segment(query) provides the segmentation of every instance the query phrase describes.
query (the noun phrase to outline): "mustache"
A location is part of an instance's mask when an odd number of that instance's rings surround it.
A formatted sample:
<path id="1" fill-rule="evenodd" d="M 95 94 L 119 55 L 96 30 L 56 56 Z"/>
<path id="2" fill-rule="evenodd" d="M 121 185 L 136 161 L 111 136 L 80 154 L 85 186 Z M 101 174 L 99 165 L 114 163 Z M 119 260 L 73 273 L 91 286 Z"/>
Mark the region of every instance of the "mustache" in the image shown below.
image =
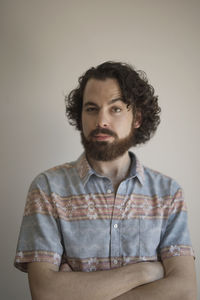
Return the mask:
<path id="1" fill-rule="evenodd" d="M 90 137 L 94 137 L 95 135 L 102 134 L 106 134 L 114 137 L 117 138 L 117 134 L 114 132 L 106 128 L 97 128 L 91 132 L 89 136 Z"/>

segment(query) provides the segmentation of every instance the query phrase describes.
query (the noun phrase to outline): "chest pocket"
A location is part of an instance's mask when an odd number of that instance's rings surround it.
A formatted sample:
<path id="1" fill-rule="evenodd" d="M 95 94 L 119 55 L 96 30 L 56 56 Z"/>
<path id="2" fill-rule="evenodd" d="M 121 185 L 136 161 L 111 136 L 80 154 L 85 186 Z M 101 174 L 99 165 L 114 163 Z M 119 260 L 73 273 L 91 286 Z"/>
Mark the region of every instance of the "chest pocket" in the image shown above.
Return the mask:
<path id="1" fill-rule="evenodd" d="M 147 259 L 157 259 L 157 249 L 160 242 L 161 232 L 162 220 L 158 219 L 154 220 L 149 219 L 145 219 L 141 217 L 137 217 L 139 218 L 135 218 L 127 220 L 123 220 L 121 228 L 121 249 L 123 257 L 132 257 L 140 259 L 141 257 Z"/>

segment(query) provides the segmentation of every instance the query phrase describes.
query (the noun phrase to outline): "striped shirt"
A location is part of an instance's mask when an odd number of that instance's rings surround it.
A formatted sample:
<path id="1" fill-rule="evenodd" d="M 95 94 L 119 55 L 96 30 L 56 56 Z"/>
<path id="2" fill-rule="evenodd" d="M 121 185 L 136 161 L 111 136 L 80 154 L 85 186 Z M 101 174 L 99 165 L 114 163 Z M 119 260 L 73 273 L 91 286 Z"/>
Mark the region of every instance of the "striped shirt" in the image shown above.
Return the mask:
<path id="1" fill-rule="evenodd" d="M 92 169 L 83 153 L 78 160 L 52 168 L 38 175 L 31 184 L 28 194 L 20 232 L 15 260 L 15 266 L 23 271 L 27 272 L 27 262 L 47 262 L 58 265 L 68 264 L 72 271 L 89 271 L 107 270 L 133 263 L 144 261 L 152 261 L 163 260 L 173 256 L 194 255 L 191 244 L 188 230 L 186 205 L 184 201 L 181 187 L 171 178 L 143 166 L 133 153 L 129 152 L 132 161 L 129 176 L 120 183 L 115 194 L 112 183 L 107 177 L 98 174 Z"/>

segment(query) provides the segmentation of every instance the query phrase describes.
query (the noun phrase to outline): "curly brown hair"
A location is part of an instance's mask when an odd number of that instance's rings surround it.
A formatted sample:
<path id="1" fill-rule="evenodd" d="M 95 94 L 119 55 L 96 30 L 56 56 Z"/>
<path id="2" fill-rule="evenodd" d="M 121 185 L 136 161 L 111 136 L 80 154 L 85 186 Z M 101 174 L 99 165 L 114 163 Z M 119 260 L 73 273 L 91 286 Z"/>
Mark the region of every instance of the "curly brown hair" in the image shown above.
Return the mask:
<path id="1" fill-rule="evenodd" d="M 123 100 L 127 105 L 133 107 L 133 112 L 140 111 L 142 118 L 141 126 L 135 130 L 134 139 L 134 145 L 144 143 L 152 137 L 156 130 L 160 122 L 160 114 L 161 110 L 158 104 L 158 98 L 155 94 L 154 88 L 149 84 L 145 72 L 141 71 L 137 71 L 130 65 L 125 63 L 108 61 L 101 64 L 96 67 L 93 67 L 86 71 L 78 80 L 79 84 L 77 88 L 73 89 L 65 98 L 66 108 L 66 114 L 71 125 L 75 126 L 77 130 L 81 131 L 82 129 L 81 119 L 83 98 L 84 89 L 89 79 L 94 78 L 94 79 L 103 80 L 110 78 L 117 80 L 121 90 Z"/>

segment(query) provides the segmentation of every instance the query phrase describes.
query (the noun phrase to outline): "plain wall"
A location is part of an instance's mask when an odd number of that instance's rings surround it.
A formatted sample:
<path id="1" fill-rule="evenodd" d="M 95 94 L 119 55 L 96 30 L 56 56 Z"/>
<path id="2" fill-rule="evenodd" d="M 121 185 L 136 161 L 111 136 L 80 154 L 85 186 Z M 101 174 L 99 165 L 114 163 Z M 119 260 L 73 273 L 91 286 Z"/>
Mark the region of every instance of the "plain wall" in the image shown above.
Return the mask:
<path id="1" fill-rule="evenodd" d="M 0 299 L 5 300 L 29 300 L 30 296 L 27 281 L 27 275 L 13 268 L 13 264 L 18 236 L 28 188 L 33 178 L 42 171 L 58 164 L 76 159 L 82 151 L 79 135 L 68 123 L 65 114 L 64 95 L 77 85 L 77 78 L 90 67 L 108 60 L 124 61 L 132 64 L 138 69 L 144 70 L 159 96 L 159 102 L 162 109 L 162 121 L 154 138 L 145 145 L 133 150 L 144 164 L 176 179 L 184 188 L 189 214 L 189 224 L 193 245 L 196 255 L 196 266 L 199 286 L 200 269 L 199 264 L 200 243 L 199 238 L 199 213 L 200 209 L 199 192 L 200 145 L 199 136 L 199 114 L 200 110 L 199 95 L 200 43 L 199 39 L 200 17 L 200 1 L 190 0 L 106 0 L 97 1 L 37 0 L 0 0 L 0 48 L 1 52 L 0 71 L 0 91 L 1 95 L 0 112 L 0 172 L 1 206 L 0 215 L 1 246 Z"/>

